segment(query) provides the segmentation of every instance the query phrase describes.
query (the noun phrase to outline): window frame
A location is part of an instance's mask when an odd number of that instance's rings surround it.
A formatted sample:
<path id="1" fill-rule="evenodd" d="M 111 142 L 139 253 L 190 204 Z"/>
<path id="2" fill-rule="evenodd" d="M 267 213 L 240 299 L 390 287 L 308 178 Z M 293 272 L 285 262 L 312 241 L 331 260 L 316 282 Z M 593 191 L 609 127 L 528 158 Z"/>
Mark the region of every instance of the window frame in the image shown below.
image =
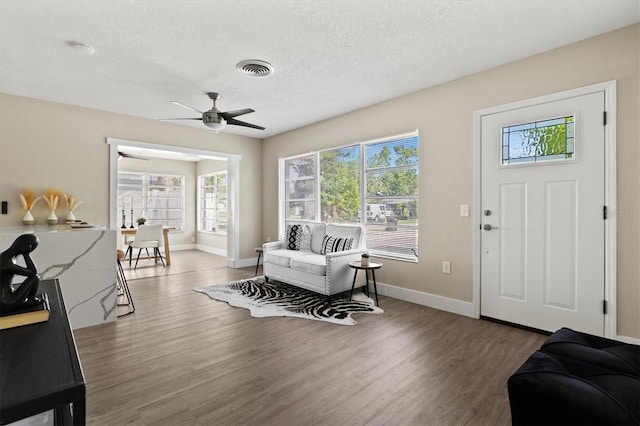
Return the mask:
<path id="1" fill-rule="evenodd" d="M 226 236 L 228 233 L 228 204 L 229 200 L 228 191 L 229 187 L 228 182 L 228 174 L 226 169 L 214 172 L 208 173 L 198 176 L 198 194 L 197 201 L 198 205 L 197 212 L 197 232 L 200 232 L 213 235 L 221 235 Z M 218 176 L 221 175 L 226 175 L 226 194 L 224 198 L 225 202 L 225 207 L 224 211 L 226 215 L 224 222 L 226 226 L 225 231 L 215 231 L 207 230 L 202 228 L 203 217 L 207 215 L 202 216 L 206 210 L 215 210 L 218 224 L 222 223 L 219 219 L 220 210 L 217 208 L 209 208 L 203 207 L 203 189 L 206 187 L 202 184 L 205 178 L 213 176 Z M 216 180 L 215 194 L 218 194 L 218 190 L 217 179 Z"/>
<path id="2" fill-rule="evenodd" d="M 314 151 L 299 155 L 279 158 L 279 235 L 283 235 L 288 222 L 322 222 L 321 197 L 321 153 L 359 146 L 359 201 L 360 209 L 359 220 L 352 222 L 336 222 L 340 223 L 356 223 L 364 228 L 364 238 L 368 239 L 367 230 L 372 225 L 367 222 L 367 200 L 374 198 L 367 195 L 367 173 L 372 171 L 376 173 L 387 170 L 400 171 L 415 169 L 419 177 L 419 157 L 417 153 L 415 164 L 405 165 L 393 165 L 381 167 L 368 168 L 366 163 L 367 147 L 377 144 L 416 137 L 418 153 L 420 144 L 418 129 L 385 137 L 351 143 L 337 147 Z M 288 184 L 292 179 L 286 179 L 287 162 L 293 160 L 313 155 L 315 164 L 315 173 L 313 179 L 315 179 L 314 192 L 315 211 L 313 219 L 298 218 L 290 219 L 288 206 L 289 200 L 288 195 Z M 387 199 L 402 199 L 413 198 L 415 202 L 415 210 L 416 221 L 415 225 L 396 224 L 397 227 L 414 227 L 416 234 L 416 243 L 415 248 L 411 248 L 413 255 L 407 255 L 368 248 L 369 253 L 378 257 L 418 263 L 417 253 L 419 238 L 419 227 L 418 214 L 419 196 L 418 187 L 420 183 L 416 180 L 416 195 L 390 195 L 377 197 Z"/>
<path id="3" fill-rule="evenodd" d="M 117 185 L 116 191 L 117 197 L 117 209 L 122 210 L 127 203 L 127 196 L 120 193 L 120 174 L 138 175 L 142 177 L 142 195 L 141 199 L 143 207 L 132 209 L 141 213 L 136 217 L 130 218 L 131 223 L 135 223 L 137 217 L 146 217 L 146 212 L 150 209 L 151 187 L 156 186 L 149 183 L 150 176 L 155 176 L 164 177 L 172 179 L 176 178 L 180 178 L 180 208 L 153 208 L 159 210 L 180 210 L 180 227 L 175 227 L 171 232 L 183 232 L 185 228 L 185 175 L 168 174 L 155 172 L 140 172 L 123 170 L 118 172 L 116 183 Z M 164 226 L 172 226 L 162 220 L 147 218 L 147 223 L 160 223 Z M 132 206 L 124 213 L 130 214 Z"/>

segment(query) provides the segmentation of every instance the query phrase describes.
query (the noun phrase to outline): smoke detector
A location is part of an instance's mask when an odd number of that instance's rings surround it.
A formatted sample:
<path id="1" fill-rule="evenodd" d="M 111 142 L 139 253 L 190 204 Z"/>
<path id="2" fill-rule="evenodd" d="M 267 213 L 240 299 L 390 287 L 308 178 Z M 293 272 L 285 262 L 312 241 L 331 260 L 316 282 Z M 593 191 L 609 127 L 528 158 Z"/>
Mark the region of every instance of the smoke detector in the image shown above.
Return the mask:
<path id="1" fill-rule="evenodd" d="M 241 72 L 250 76 L 255 77 L 265 77 L 271 75 L 274 71 L 274 67 L 266 61 L 251 59 L 253 60 L 245 60 L 241 61 L 236 65 L 236 69 Z"/>

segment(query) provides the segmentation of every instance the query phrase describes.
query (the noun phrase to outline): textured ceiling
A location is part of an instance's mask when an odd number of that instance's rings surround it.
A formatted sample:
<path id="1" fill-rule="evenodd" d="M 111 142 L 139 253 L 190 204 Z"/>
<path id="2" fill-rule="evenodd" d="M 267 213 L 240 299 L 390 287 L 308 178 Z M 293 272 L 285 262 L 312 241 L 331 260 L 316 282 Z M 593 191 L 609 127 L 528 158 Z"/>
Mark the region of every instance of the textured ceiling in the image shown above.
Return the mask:
<path id="1" fill-rule="evenodd" d="M 221 92 L 218 108 L 223 111 L 252 107 L 256 112 L 238 118 L 266 127 L 265 131 L 229 126 L 223 132 L 259 137 L 270 136 L 425 88 L 638 22 L 640 18 L 640 0 L 384 0 L 315 0 L 249 0 L 141 0 L 133 1 L 111 0 L 0 0 L 0 92 L 60 102 L 154 119 L 197 116 L 191 111 L 169 103 L 172 99 L 205 111 L 212 105 L 205 92 Z M 269 61 L 276 69 L 272 76 L 256 79 L 238 72 L 234 65 L 245 58 Z M 95 47 L 94 56 L 82 55 L 68 46 L 68 41 L 78 41 Z M 202 126 L 200 122 L 184 121 L 183 125 Z"/>

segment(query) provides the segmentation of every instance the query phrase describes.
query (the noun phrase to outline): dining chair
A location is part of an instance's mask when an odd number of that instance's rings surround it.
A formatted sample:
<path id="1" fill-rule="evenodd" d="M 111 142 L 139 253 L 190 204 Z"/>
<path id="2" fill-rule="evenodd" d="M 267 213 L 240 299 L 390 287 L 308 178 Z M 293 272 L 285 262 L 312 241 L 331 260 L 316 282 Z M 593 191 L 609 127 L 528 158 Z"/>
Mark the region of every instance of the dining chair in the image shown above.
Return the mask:
<path id="1" fill-rule="evenodd" d="M 142 249 L 154 248 L 154 258 L 157 265 L 158 256 L 165 267 L 164 260 L 160 252 L 159 248 L 163 246 L 163 227 L 161 223 L 156 225 L 142 225 L 138 227 L 134 241 L 129 245 L 132 249 L 136 248 L 139 249 L 134 269 L 136 270 Z M 131 264 L 131 257 L 130 262 Z"/>

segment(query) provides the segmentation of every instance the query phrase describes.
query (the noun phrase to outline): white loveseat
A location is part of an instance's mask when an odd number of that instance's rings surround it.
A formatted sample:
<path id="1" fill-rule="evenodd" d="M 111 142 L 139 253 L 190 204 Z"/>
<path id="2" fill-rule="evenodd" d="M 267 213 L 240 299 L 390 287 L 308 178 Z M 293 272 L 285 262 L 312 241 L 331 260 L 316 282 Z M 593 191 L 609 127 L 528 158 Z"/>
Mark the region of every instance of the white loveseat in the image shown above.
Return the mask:
<path id="1" fill-rule="evenodd" d="M 263 245 L 264 260 L 263 267 L 264 275 L 267 280 L 272 279 L 290 284 L 328 296 L 350 290 L 353 282 L 354 270 L 348 266 L 349 262 L 361 259 L 361 254 L 365 252 L 365 240 L 362 227 L 350 225 L 341 225 L 312 222 L 300 222 L 288 225 L 284 241 L 270 242 Z M 291 225 L 299 226 L 303 233 L 302 237 L 297 242 L 299 247 L 295 249 L 287 248 L 295 245 L 293 241 L 289 242 Z M 323 242 L 328 243 L 327 251 L 344 249 L 343 243 L 348 243 L 351 238 L 351 248 L 347 250 L 323 253 Z"/>

